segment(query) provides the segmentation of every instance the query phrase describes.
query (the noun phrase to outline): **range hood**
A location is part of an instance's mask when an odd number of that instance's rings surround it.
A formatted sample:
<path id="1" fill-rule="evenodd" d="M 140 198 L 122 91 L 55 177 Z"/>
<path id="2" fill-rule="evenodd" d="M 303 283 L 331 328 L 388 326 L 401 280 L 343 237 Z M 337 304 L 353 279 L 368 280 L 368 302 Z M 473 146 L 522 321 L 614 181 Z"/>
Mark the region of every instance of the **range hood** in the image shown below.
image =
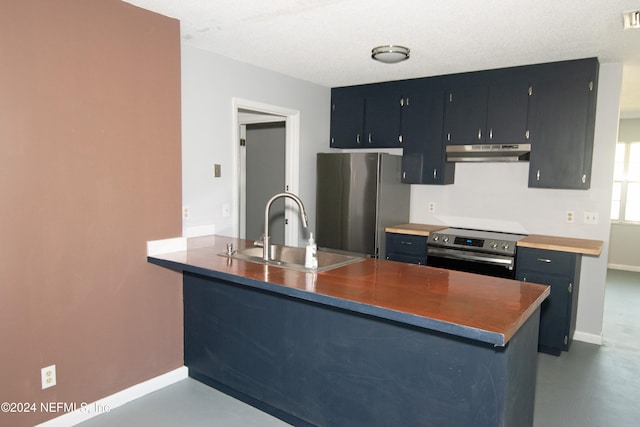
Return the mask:
<path id="1" fill-rule="evenodd" d="M 451 162 L 503 162 L 528 161 L 532 144 L 479 144 L 477 145 L 450 145 L 446 147 L 446 161 Z"/>

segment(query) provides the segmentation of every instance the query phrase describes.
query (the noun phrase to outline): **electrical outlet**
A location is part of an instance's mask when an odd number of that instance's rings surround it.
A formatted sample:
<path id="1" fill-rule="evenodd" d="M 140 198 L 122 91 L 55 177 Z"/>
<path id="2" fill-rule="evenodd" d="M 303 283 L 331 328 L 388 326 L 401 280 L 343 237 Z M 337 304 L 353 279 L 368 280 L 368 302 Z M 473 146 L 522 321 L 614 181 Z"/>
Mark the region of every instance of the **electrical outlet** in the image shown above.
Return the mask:
<path id="1" fill-rule="evenodd" d="M 574 223 L 574 217 L 575 219 L 574 211 L 567 211 L 566 214 L 566 223 Z"/>
<path id="2" fill-rule="evenodd" d="M 222 207 L 222 213 L 223 217 L 226 217 L 230 216 L 230 205 L 228 204 L 223 204 Z"/>
<path id="3" fill-rule="evenodd" d="M 41 374 L 42 390 L 56 385 L 56 366 L 55 364 L 41 369 Z"/>
<path id="4" fill-rule="evenodd" d="M 428 207 L 428 212 L 431 213 L 435 213 L 435 203 L 433 202 L 429 202 Z"/>
<path id="5" fill-rule="evenodd" d="M 190 211 L 189 207 L 183 207 L 182 210 L 182 215 L 183 219 L 188 219 L 190 216 Z"/>
<path id="6" fill-rule="evenodd" d="M 219 164 L 214 164 L 214 177 L 221 177 L 221 165 Z"/>
<path id="7" fill-rule="evenodd" d="M 598 213 L 596 212 L 586 212 L 585 210 L 584 215 L 584 223 L 587 224 L 591 224 L 593 225 L 598 224 Z"/>

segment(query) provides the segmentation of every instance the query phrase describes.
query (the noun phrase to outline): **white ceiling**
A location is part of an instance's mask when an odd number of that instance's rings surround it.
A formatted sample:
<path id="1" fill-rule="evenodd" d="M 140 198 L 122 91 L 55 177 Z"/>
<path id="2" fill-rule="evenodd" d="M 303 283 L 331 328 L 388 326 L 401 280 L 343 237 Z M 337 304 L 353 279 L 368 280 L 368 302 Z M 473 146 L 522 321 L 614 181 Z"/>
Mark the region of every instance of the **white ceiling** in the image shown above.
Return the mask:
<path id="1" fill-rule="evenodd" d="M 622 30 L 622 12 L 640 9 L 638 0 L 331 0 L 123 0 L 129 3 L 181 20 L 182 43 L 301 79 L 329 87 L 420 77 L 597 56 L 601 62 L 623 62 L 623 90 L 621 101 L 623 116 L 640 117 L 640 30 Z M 411 48 L 411 59 L 398 64 L 384 64 L 370 59 L 371 48 L 384 44 L 399 44 Z"/>

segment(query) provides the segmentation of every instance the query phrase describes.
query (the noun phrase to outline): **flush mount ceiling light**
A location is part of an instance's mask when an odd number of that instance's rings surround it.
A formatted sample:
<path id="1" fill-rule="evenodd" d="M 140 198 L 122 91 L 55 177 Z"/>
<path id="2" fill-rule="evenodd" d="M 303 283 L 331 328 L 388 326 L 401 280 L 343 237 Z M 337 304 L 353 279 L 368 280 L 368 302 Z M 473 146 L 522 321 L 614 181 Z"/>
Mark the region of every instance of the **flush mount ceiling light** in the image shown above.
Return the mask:
<path id="1" fill-rule="evenodd" d="M 629 11 L 623 13 L 623 25 L 624 29 L 640 29 L 640 11 Z"/>
<path id="2" fill-rule="evenodd" d="M 396 63 L 400 62 L 409 58 L 410 49 L 402 46 L 394 45 L 386 45 L 382 46 L 379 46 L 372 49 L 371 57 L 375 60 L 385 63 Z"/>

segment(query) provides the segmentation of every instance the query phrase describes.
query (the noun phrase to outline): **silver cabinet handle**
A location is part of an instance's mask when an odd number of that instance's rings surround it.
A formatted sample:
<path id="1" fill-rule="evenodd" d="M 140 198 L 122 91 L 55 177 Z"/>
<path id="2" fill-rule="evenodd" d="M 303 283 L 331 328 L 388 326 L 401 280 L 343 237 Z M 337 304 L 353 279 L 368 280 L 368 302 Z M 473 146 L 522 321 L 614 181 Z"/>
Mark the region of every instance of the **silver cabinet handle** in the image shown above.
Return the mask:
<path id="1" fill-rule="evenodd" d="M 356 140 L 357 144 L 360 144 L 361 143 L 360 138 L 360 134 L 357 134 Z"/>
<path id="2" fill-rule="evenodd" d="M 585 184 L 586 182 L 586 175 L 585 173 L 582 177 L 582 183 Z"/>
<path id="3" fill-rule="evenodd" d="M 402 177 L 404 181 L 405 178 L 406 180 L 406 171 L 403 171 Z"/>
<path id="4" fill-rule="evenodd" d="M 436 180 L 437 178 L 437 169 L 434 169 L 433 172 L 433 179 Z"/>
<path id="5" fill-rule="evenodd" d="M 479 129 L 478 132 L 478 140 L 481 140 L 482 136 L 482 129 Z"/>
<path id="6" fill-rule="evenodd" d="M 540 170 L 537 170 L 536 179 L 538 182 L 540 179 Z"/>
<path id="7" fill-rule="evenodd" d="M 400 134 L 398 138 L 399 142 L 399 143 L 403 143 L 403 136 L 401 135 Z"/>
<path id="8" fill-rule="evenodd" d="M 489 134 L 489 139 L 492 140 L 493 138 L 493 131 L 491 127 Z"/>
<path id="9" fill-rule="evenodd" d="M 449 133 L 451 132 L 447 133 L 447 140 L 450 141 L 451 141 L 451 133 Z"/>
<path id="10" fill-rule="evenodd" d="M 544 258 L 537 258 L 537 261 L 547 263 L 551 263 L 552 261 L 550 259 Z"/>
<path id="11" fill-rule="evenodd" d="M 528 129 L 525 133 L 525 138 L 528 140 L 530 137 L 530 132 Z"/>
<path id="12" fill-rule="evenodd" d="M 370 132 L 368 135 L 368 143 L 371 144 L 372 142 L 372 137 Z"/>

